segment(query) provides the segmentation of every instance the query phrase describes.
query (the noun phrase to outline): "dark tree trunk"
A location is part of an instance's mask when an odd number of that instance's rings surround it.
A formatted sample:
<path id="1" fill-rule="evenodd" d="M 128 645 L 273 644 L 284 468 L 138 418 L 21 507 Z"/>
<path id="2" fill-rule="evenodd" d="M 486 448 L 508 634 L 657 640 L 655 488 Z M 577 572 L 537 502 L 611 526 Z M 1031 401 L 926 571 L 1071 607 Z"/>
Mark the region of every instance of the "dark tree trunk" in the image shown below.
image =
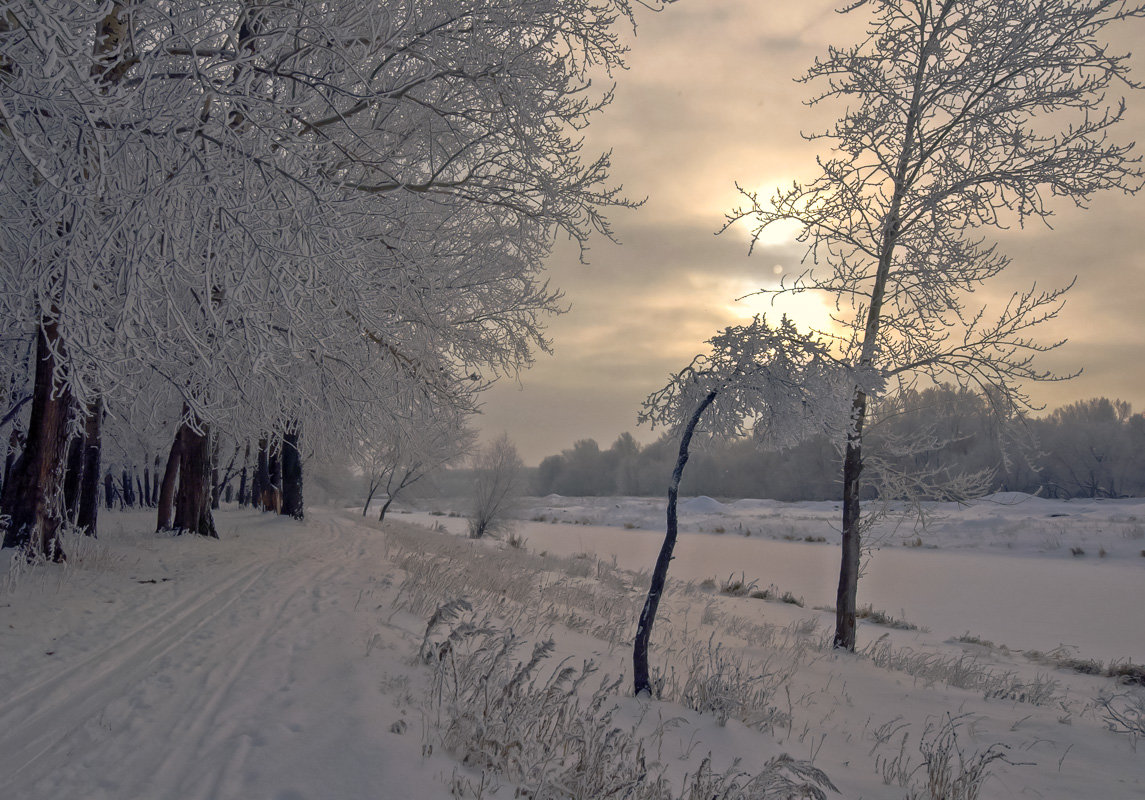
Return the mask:
<path id="1" fill-rule="evenodd" d="M 282 438 L 281 455 L 282 489 L 282 514 L 300 520 L 304 518 L 303 483 L 303 470 L 299 443 L 301 430 L 299 425 L 294 425 L 291 432 L 285 433 Z"/>
<path id="2" fill-rule="evenodd" d="M 362 512 L 362 516 L 366 517 L 370 503 L 379 486 L 379 484 L 371 480 L 366 500 Z"/>
<path id="3" fill-rule="evenodd" d="M 305 511 L 302 500 L 302 454 L 299 448 L 299 439 L 303 433 L 300 425 L 293 425 L 291 433 L 283 434 L 282 453 L 283 495 L 283 508 L 282 513 L 300 521 Z"/>
<path id="4" fill-rule="evenodd" d="M 63 485 L 63 496 L 65 519 L 70 520 L 76 520 L 80 490 L 83 474 L 83 460 L 84 442 L 82 436 L 74 436 L 68 441 L 66 463 Z"/>
<path id="5" fill-rule="evenodd" d="M 204 432 L 196 432 L 189 424 L 183 423 L 181 433 L 182 443 L 179 462 L 179 485 L 175 500 L 174 528 L 180 533 L 188 532 L 218 539 L 210 507 L 211 486 L 209 481 L 211 469 L 210 436 L 204 425 Z"/>
<path id="6" fill-rule="evenodd" d="M 171 530 L 174 511 L 174 502 L 176 483 L 179 472 L 183 447 L 183 435 L 185 424 L 180 422 L 169 453 L 162 481 L 157 507 L 157 531 Z"/>
<path id="7" fill-rule="evenodd" d="M 233 501 L 233 487 L 231 483 L 227 483 L 225 487 L 224 494 L 224 498 L 225 502 L 230 503 Z"/>
<path id="8" fill-rule="evenodd" d="M 862 432 L 865 419 L 867 401 L 865 393 L 858 391 L 853 401 L 851 430 L 848 435 L 843 467 L 843 522 L 841 563 L 836 605 L 836 629 L 833 641 L 833 648 L 854 651 L 856 646 L 856 625 L 857 591 L 861 552 L 860 508 L 860 476 L 862 468 Z"/>
<path id="9" fill-rule="evenodd" d="M 112 509 L 116 494 L 114 484 L 114 480 L 109 469 L 104 475 L 104 490 L 106 509 Z"/>
<path id="10" fill-rule="evenodd" d="M 9 482 L 8 503 L 5 510 L 10 516 L 9 526 L 5 532 L 3 547 L 26 547 L 29 557 L 42 556 L 58 562 L 65 558 L 59 542 L 58 531 L 61 515 L 59 505 L 62 475 L 62 462 L 66 445 L 67 414 L 71 403 L 71 394 L 66 385 L 56 387 L 55 376 L 56 356 L 52 349 L 61 349 L 56 321 L 44 320 L 37 333 L 35 380 L 26 446 L 18 468 Z"/>
<path id="11" fill-rule="evenodd" d="M 135 482 L 136 496 L 138 500 L 138 505 L 142 508 L 147 506 L 147 496 L 144 492 L 142 480 L 138 472 L 136 472 L 134 478 Z"/>
<path id="12" fill-rule="evenodd" d="M 76 524 L 87 536 L 97 536 L 97 527 L 99 496 L 99 481 L 101 470 L 101 433 L 103 410 L 102 397 L 89 404 L 85 422 L 83 457 L 83 475 L 80 488 L 80 494 Z"/>
<path id="13" fill-rule="evenodd" d="M 130 468 L 126 467 L 122 472 L 121 480 L 123 501 L 127 507 L 135 507 L 135 493 L 133 480 Z"/>
<path id="14" fill-rule="evenodd" d="M 389 507 L 393 501 L 393 497 L 389 495 L 381 508 L 378 520 L 380 523 L 384 522 L 384 519 Z"/>
<path id="15" fill-rule="evenodd" d="M 141 498 L 141 505 L 150 506 L 152 494 L 150 468 L 145 466 L 143 469 L 142 486 L 140 490 Z"/>
<path id="16" fill-rule="evenodd" d="M 244 507 L 249 503 L 248 490 L 248 471 L 250 444 L 248 440 L 245 444 L 238 494 L 238 502 L 240 507 Z"/>
<path id="17" fill-rule="evenodd" d="M 688 421 L 681 437 L 677 461 L 672 476 L 667 496 L 666 535 L 653 572 L 649 591 L 639 619 L 634 645 L 633 663 L 634 667 L 634 690 L 636 695 L 652 696 L 653 692 L 648 661 L 648 646 L 659 603 L 663 593 L 668 569 L 676 541 L 678 528 L 677 507 L 678 490 L 684 468 L 689 457 L 689 447 L 695 428 L 704 412 L 716 398 L 717 392 L 711 391 L 701 402 Z"/>

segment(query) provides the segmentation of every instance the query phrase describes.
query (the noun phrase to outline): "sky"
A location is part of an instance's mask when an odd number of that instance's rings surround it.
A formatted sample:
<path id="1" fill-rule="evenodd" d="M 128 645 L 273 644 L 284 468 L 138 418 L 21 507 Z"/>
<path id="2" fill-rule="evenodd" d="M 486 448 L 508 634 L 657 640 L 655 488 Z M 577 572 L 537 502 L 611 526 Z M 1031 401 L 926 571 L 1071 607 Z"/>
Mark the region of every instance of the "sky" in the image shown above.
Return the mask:
<path id="1" fill-rule="evenodd" d="M 631 198 L 647 198 L 641 209 L 610 214 L 619 245 L 598 237 L 581 265 L 575 246 L 559 243 L 547 267 L 552 283 L 564 291 L 569 312 L 550 320 L 553 355 L 539 354 L 533 367 L 487 391 L 477 424 L 486 439 L 508 432 L 528 465 L 591 437 L 605 449 L 625 430 L 647 443 L 659 434 L 635 424 L 641 401 L 706 347 L 705 341 L 726 326 L 743 323 L 755 313 L 788 313 L 804 328 L 824 321 L 824 303 L 806 294 L 774 305 L 760 296 L 736 299 L 799 272 L 803 250 L 782 231 L 760 242 L 749 258 L 747 225 L 737 225 L 718 235 L 727 213 L 738 205 L 736 184 L 758 191 L 815 177 L 815 157 L 826 145 L 804 140 L 799 133 L 825 129 L 842 110 L 836 105 L 806 106 L 812 87 L 794 81 L 830 45 L 852 44 L 862 32 L 863 14 L 838 15 L 831 0 L 804 0 L 798 3 L 752 0 L 683 0 L 659 13 L 641 11 L 626 71 L 616 74 L 615 100 L 586 132 L 587 152 L 612 150 L 612 177 Z M 1084 372 L 1073 380 L 1027 387 L 1035 401 L 1049 408 L 1098 395 L 1120 398 L 1145 411 L 1145 195 L 1100 194 L 1084 212 L 1059 204 L 1050 229 L 1037 222 L 1021 230 L 991 231 L 1014 263 L 978 296 L 992 308 L 1031 283 L 1047 289 L 1077 279 L 1060 318 L 1038 329 L 1039 341 L 1070 340 L 1038 363 L 1059 373 Z M 1128 95 L 1129 110 L 1119 138 L 1145 144 L 1145 89 Z M 1127 24 L 1113 41 L 1123 52 L 1145 38 L 1145 24 Z M 1145 51 L 1132 58 L 1136 77 L 1145 81 Z"/>

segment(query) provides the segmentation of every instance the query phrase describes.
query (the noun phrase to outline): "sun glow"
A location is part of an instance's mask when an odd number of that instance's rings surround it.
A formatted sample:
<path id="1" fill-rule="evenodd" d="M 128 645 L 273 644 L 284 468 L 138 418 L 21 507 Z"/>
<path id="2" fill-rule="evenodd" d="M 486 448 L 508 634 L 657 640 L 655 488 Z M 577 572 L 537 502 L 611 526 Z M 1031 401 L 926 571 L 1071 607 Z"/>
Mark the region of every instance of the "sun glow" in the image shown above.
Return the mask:
<path id="1" fill-rule="evenodd" d="M 761 281 L 745 277 L 736 280 L 733 287 L 735 299 L 725 305 L 727 312 L 741 320 L 747 320 L 757 314 L 776 320 L 783 315 L 788 316 L 800 329 L 807 330 L 812 329 L 829 333 L 838 333 L 842 330 L 831 320 L 831 313 L 834 309 L 828 298 L 812 292 L 792 293 L 775 293 L 776 283 L 771 281 Z"/>

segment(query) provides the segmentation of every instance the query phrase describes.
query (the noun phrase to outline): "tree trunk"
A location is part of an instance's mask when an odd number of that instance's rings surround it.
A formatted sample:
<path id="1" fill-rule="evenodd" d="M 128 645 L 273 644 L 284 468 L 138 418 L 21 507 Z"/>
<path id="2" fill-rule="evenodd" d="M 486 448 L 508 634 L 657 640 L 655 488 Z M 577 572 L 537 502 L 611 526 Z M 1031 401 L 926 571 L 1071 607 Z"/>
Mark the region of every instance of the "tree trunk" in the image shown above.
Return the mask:
<path id="1" fill-rule="evenodd" d="M 97 536 L 97 527 L 99 496 L 99 482 L 101 470 L 101 431 L 103 411 L 102 397 L 99 397 L 88 406 L 85 424 L 83 458 L 83 472 L 76 524 L 86 535 L 93 537 Z"/>
<path id="2" fill-rule="evenodd" d="M 149 501 L 150 507 L 157 507 L 159 502 L 160 488 L 161 481 L 160 474 L 161 456 L 156 454 L 153 464 L 154 479 L 152 483 L 152 489 Z"/>
<path id="3" fill-rule="evenodd" d="M 130 467 L 125 467 L 122 472 L 121 481 L 123 502 L 128 507 L 135 507 L 135 495 L 134 484 Z"/>
<path id="4" fill-rule="evenodd" d="M 269 486 L 276 490 L 281 499 L 282 481 L 282 474 L 280 453 L 277 447 L 268 448 L 268 458 L 267 465 Z"/>
<path id="5" fill-rule="evenodd" d="M 247 493 L 248 487 L 248 469 L 250 445 L 249 439 L 245 444 L 238 494 L 238 502 L 240 507 L 244 507 L 249 503 L 249 498 Z"/>
<path id="6" fill-rule="evenodd" d="M 696 425 L 704 412 L 714 400 L 717 393 L 713 391 L 706 396 L 693 413 L 682 434 L 677 461 L 672 475 L 667 497 L 666 535 L 653 572 L 649 591 L 639 619 L 634 645 L 633 662 L 635 695 L 652 697 L 653 693 L 648 662 L 648 646 L 659 603 L 663 593 L 668 569 L 676 541 L 678 528 L 677 507 L 678 490 L 684 468 L 689 457 L 689 447 Z"/>
<path id="7" fill-rule="evenodd" d="M 300 520 L 304 517 L 303 484 L 303 474 L 301 456 L 299 448 L 301 426 L 293 425 L 292 431 L 283 435 L 281 451 L 282 493 L 282 514 Z"/>
<path id="8" fill-rule="evenodd" d="M 210 437 L 205 425 L 203 432 L 196 432 L 188 423 L 182 423 L 180 436 L 182 443 L 179 461 L 179 485 L 175 500 L 174 529 L 180 533 L 189 532 L 213 538 L 218 538 L 210 508 L 211 493 L 210 476 L 211 466 Z"/>
<path id="9" fill-rule="evenodd" d="M 179 471 L 183 446 L 183 432 L 186 426 L 181 422 L 177 431 L 169 453 L 161 485 L 157 508 L 157 531 L 171 530 L 174 511 L 174 501 L 176 482 Z"/>
<path id="10" fill-rule="evenodd" d="M 212 510 L 216 510 L 220 509 L 219 500 L 220 487 L 219 482 L 218 461 L 220 442 L 219 437 L 216 436 L 211 446 L 210 494 L 210 506 Z"/>
<path id="11" fill-rule="evenodd" d="M 268 463 L 269 459 L 268 452 L 269 446 L 267 438 L 260 438 L 258 445 L 255 470 L 252 483 L 251 504 L 258 510 L 263 511 L 268 510 L 265 501 L 270 482 Z"/>
<path id="12" fill-rule="evenodd" d="M 833 641 L 833 648 L 855 651 L 856 646 L 856 625 L 857 591 L 861 553 L 860 507 L 860 477 L 862 469 L 862 434 L 867 404 L 865 392 L 856 392 L 852 410 L 852 428 L 848 435 L 843 468 L 843 522 L 841 564 L 836 604 L 836 629 Z"/>
<path id="13" fill-rule="evenodd" d="M 152 494 L 150 468 L 146 465 L 143 469 L 142 484 L 140 491 L 142 500 L 140 505 L 150 506 Z"/>
<path id="14" fill-rule="evenodd" d="M 8 496 L 11 500 L 5 510 L 11 517 L 4 538 L 3 547 L 25 547 L 30 557 L 43 556 L 57 562 L 65 558 L 58 539 L 58 531 L 61 515 L 59 505 L 62 476 L 62 462 L 66 444 L 67 413 L 71 404 L 71 393 L 66 385 L 57 386 L 55 378 L 56 356 L 54 351 L 62 348 L 56 321 L 44 320 L 37 332 L 36 365 L 32 404 L 25 449 L 18 468 L 10 480 Z"/>
<path id="15" fill-rule="evenodd" d="M 379 486 L 379 484 L 371 480 L 366 500 L 362 512 L 362 516 L 366 517 L 370 503 Z M 378 521 L 382 521 L 380 517 Z"/>
<path id="16" fill-rule="evenodd" d="M 65 519 L 74 521 L 77 515 L 81 481 L 83 476 L 83 454 L 84 442 L 82 436 L 74 436 L 68 441 L 65 465 L 65 474 L 63 484 L 63 499 Z"/>
<path id="17" fill-rule="evenodd" d="M 378 520 L 380 523 L 384 522 L 384 519 L 389 507 L 393 501 L 393 497 L 389 495 L 381 508 Z"/>
<path id="18" fill-rule="evenodd" d="M 110 471 L 110 470 L 104 474 L 103 482 L 104 486 L 105 503 L 108 510 L 112 509 L 115 497 L 114 481 Z"/>

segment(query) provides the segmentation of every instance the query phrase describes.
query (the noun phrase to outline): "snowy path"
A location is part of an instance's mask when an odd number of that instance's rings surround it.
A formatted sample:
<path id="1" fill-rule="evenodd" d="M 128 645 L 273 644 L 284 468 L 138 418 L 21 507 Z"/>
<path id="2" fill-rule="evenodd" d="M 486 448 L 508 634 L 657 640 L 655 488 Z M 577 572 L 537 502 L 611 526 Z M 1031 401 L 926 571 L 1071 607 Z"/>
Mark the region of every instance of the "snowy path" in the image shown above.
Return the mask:
<path id="1" fill-rule="evenodd" d="M 384 588 L 375 570 L 382 537 L 332 513 L 318 512 L 300 537 L 283 521 L 252 518 L 240 537 L 212 543 L 187 537 L 153 549 L 154 561 L 116 567 L 98 575 L 73 572 L 57 587 L 46 586 L 20 600 L 41 603 L 36 619 L 25 609 L 0 608 L 0 619 L 11 618 L 0 638 L 0 652 L 37 652 L 39 661 L 16 663 L 0 658 L 0 769 L 7 798 L 179 798 L 189 800 L 266 797 L 275 800 L 345 797 L 405 797 L 411 761 L 421 762 L 417 735 L 400 737 L 387 730 L 400 714 L 379 689 L 387 659 L 409 659 L 404 634 L 376 614 Z M 69 596 L 95 590 L 102 599 L 95 607 L 75 608 Z M 27 636 L 41 639 L 37 648 L 14 646 Z M 279 547 L 267 547 L 267 537 L 280 539 Z"/>

